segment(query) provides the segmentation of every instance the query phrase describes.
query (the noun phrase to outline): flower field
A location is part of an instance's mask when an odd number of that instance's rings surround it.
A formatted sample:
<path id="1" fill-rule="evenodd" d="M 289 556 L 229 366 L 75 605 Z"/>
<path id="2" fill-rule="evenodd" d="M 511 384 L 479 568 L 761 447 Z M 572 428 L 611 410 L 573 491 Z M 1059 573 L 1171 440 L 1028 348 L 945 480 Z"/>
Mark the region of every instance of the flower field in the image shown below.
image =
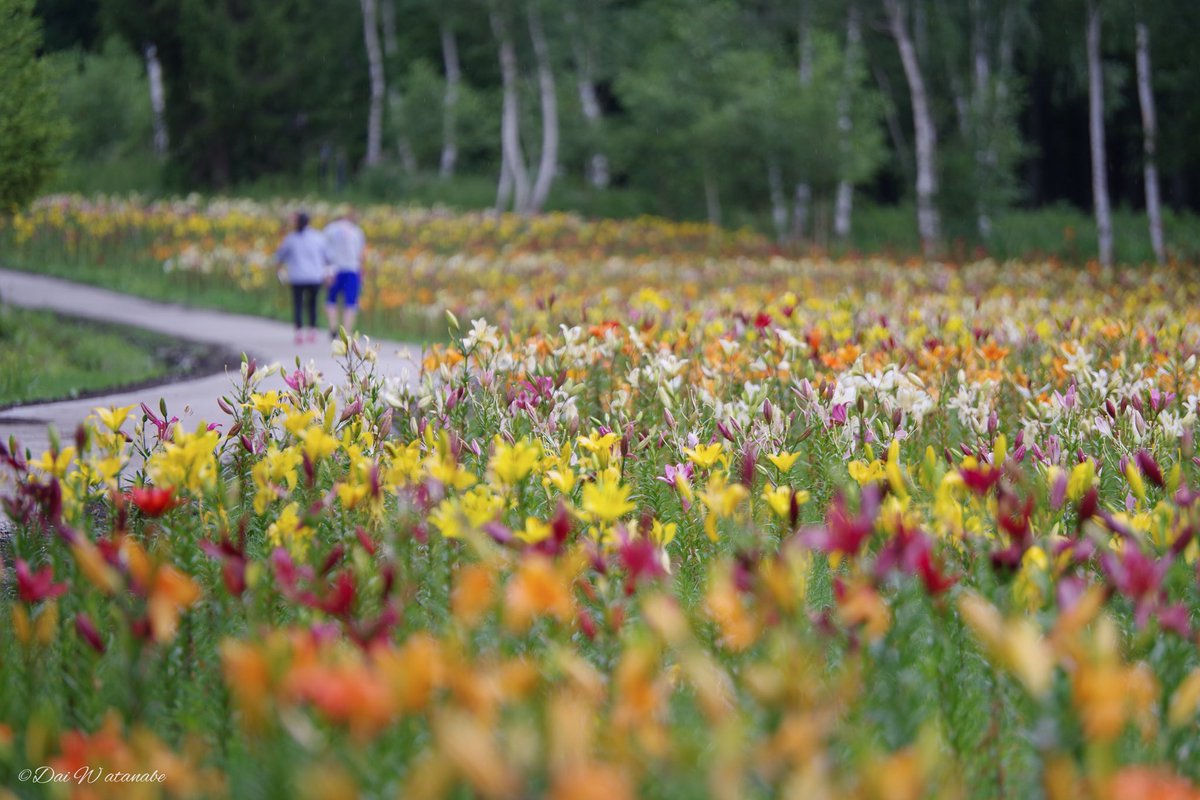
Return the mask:
<path id="1" fill-rule="evenodd" d="M 417 386 L 391 384 L 366 339 L 338 341 L 348 378 L 247 362 L 211 424 L 191 431 L 172 423 L 172 408 L 103 408 L 44 455 L 4 446 L 0 495 L 14 530 L 0 541 L 0 785 L 36 795 L 19 777 L 29 768 L 163 774 L 162 783 L 40 786 L 71 796 L 524 797 L 1200 798 L 1200 573 L 1200 462 L 1194 444 L 1200 395 L 1200 293 L 1186 268 L 1106 270 L 1031 263 L 940 265 L 782 257 L 756 236 L 651 220 L 595 223 L 564 216 L 525 220 L 376 209 L 363 210 L 375 279 L 372 314 L 420 319 L 443 339 L 427 349 Z M 48 199 L 0 232 L 5 252 L 100 271 L 119 261 L 174 282 L 237 280 L 246 292 L 267 291 L 274 272 L 265 263 L 285 207 L 229 202 L 163 204 Z M 286 390 L 266 389 L 267 373 L 281 373 Z"/>

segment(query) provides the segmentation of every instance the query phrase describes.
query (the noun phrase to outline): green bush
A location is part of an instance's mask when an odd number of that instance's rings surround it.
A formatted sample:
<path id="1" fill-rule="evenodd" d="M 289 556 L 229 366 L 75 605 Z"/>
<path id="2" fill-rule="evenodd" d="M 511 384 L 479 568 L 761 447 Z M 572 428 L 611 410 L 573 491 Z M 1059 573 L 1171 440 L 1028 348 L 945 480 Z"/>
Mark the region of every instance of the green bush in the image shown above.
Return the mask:
<path id="1" fill-rule="evenodd" d="M 0 213 L 10 212 L 23 206 L 35 197 L 52 173 L 56 162 L 56 149 L 62 134 L 62 124 L 56 113 L 47 66 L 36 54 L 41 42 L 40 24 L 33 14 L 34 0 L 0 0 Z"/>

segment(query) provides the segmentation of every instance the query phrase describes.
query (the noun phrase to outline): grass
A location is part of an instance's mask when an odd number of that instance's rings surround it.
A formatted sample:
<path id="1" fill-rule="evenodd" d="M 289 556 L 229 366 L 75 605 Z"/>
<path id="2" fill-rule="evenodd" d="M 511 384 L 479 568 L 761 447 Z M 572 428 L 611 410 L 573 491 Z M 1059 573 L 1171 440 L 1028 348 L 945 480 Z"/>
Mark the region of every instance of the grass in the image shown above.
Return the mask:
<path id="1" fill-rule="evenodd" d="M 142 384 L 164 378 L 177 372 L 168 359 L 168 355 L 178 355 L 179 343 L 169 338 L 123 327 L 61 316 L 50 312 L 0 306 L 0 407 L 32 402 L 74 398 L 119 387 Z"/>

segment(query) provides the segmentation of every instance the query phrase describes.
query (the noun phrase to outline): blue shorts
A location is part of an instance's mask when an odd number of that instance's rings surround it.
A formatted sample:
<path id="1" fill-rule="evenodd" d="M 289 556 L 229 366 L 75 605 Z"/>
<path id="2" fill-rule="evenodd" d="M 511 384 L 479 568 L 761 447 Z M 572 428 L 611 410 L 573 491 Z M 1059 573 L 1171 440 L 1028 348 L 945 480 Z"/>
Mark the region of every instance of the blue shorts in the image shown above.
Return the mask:
<path id="1" fill-rule="evenodd" d="M 336 305 L 339 297 L 344 295 L 346 308 L 353 308 L 357 306 L 361 283 L 360 275 L 353 271 L 338 271 L 333 282 L 330 286 L 327 295 L 327 305 Z"/>

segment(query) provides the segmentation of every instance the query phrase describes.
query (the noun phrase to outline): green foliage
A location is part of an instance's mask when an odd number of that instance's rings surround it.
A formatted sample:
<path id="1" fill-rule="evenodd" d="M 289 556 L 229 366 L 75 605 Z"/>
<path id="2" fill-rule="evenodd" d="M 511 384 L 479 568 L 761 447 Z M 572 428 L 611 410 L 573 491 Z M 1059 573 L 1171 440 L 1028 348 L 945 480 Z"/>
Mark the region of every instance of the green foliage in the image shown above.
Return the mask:
<path id="1" fill-rule="evenodd" d="M 131 385 L 165 375 L 170 368 L 158 355 L 169 343 L 168 339 L 117 327 L 61 317 L 50 312 L 0 307 L 0 407 L 29 401 L 61 399 L 122 385 Z"/>
<path id="2" fill-rule="evenodd" d="M 406 137 L 413 150 L 418 165 L 421 169 L 437 171 L 444 140 L 446 118 L 444 112 L 446 81 L 439 71 L 428 61 L 422 59 L 414 61 L 400 80 L 400 101 L 389 104 L 392 132 L 385 135 L 385 142 L 393 142 L 400 133 Z M 478 90 L 465 82 L 459 84 L 454 113 L 454 133 L 460 163 L 479 170 L 493 158 L 493 148 L 499 137 L 498 119 L 499 107 L 498 98 Z M 527 124 L 537 124 L 536 119 Z"/>
<path id="3" fill-rule="evenodd" d="M 314 5 L 293 0 L 273 3 L 195 0 L 112 0 L 104 6 L 109 25 L 136 46 L 154 42 L 160 55 L 167 95 L 166 111 L 175 181 L 180 185 L 227 185 L 268 174 L 293 171 L 325 145 L 344 146 L 354 164 L 365 140 L 366 94 L 366 65 L 360 44 L 361 26 L 357 2 L 345 0 Z"/>
<path id="4" fill-rule="evenodd" d="M 73 161 L 104 162 L 150 151 L 153 124 L 148 85 L 142 60 L 120 39 L 108 38 L 100 52 L 62 51 L 49 56 L 58 81 L 58 99 L 61 115 L 73 122 L 65 142 L 65 157 Z"/>
<path id="5" fill-rule="evenodd" d="M 363 173 L 368 95 L 360 4 L 352 0 L 308 4 L 295 0 L 106 0 L 95 10 L 78 10 L 64 0 L 39 0 L 66 117 L 74 122 L 61 187 L 94 190 L 190 191 L 249 187 L 251 193 L 330 190 L 335 181 L 315 179 L 322 154 L 341 154 L 351 188 L 382 200 L 441 199 L 491 206 L 499 173 L 500 74 L 486 5 L 474 0 L 379 0 L 379 18 L 388 96 L 383 166 Z M 814 241 L 825 243 L 838 181 L 857 187 L 855 206 L 911 203 L 914 186 L 912 121 L 906 81 L 880 0 L 538 0 L 558 92 L 559 162 L 551 205 L 697 219 L 718 215 L 724 223 L 770 228 L 801 183 L 810 187 Z M 1066 202 L 1086 211 L 1091 204 L 1081 6 L 1073 0 L 904 0 L 933 110 L 939 145 L 940 206 L 948 239 L 999 250 L 1000 220 L 1010 209 Z M 1115 206 L 1142 206 L 1142 135 L 1133 75 L 1133 21 L 1140 18 L 1150 31 L 1164 201 L 1173 208 L 1194 206 L 1200 179 L 1195 123 L 1200 72 L 1188 32 L 1200 23 L 1200 6 L 1187 0 L 1136 3 L 1106 1 L 1103 40 L 1111 186 Z M 527 160 L 536 163 L 542 139 L 536 73 L 523 0 L 505 0 L 520 67 L 521 141 Z M 172 144 L 163 173 L 144 152 L 148 100 L 139 53 L 149 43 L 158 48 L 167 90 L 167 122 Z M 446 131 L 443 30 L 452 30 L 461 71 L 455 125 L 461 187 L 433 185 Z M 594 153 L 606 155 L 611 181 L 602 192 L 577 186 Z M 589 79 L 601 113 L 599 123 L 585 118 L 579 82 Z M 859 225 L 856 212 L 852 245 L 868 251 L 880 237 Z M 417 175 L 401 162 L 401 139 L 414 150 Z M 862 44 L 851 48 L 850 19 L 858 19 Z M 125 53 L 103 38 L 116 34 L 127 44 Z M 912 235 L 899 230 L 891 243 L 901 247 Z"/>
<path id="6" fill-rule="evenodd" d="M 36 55 L 41 42 L 40 23 L 32 16 L 33 0 L 0 0 L 0 213 L 10 212 L 23 206 L 35 197 L 49 177 L 56 162 L 56 148 L 61 136 L 61 122 L 56 115 L 47 67 Z"/>

